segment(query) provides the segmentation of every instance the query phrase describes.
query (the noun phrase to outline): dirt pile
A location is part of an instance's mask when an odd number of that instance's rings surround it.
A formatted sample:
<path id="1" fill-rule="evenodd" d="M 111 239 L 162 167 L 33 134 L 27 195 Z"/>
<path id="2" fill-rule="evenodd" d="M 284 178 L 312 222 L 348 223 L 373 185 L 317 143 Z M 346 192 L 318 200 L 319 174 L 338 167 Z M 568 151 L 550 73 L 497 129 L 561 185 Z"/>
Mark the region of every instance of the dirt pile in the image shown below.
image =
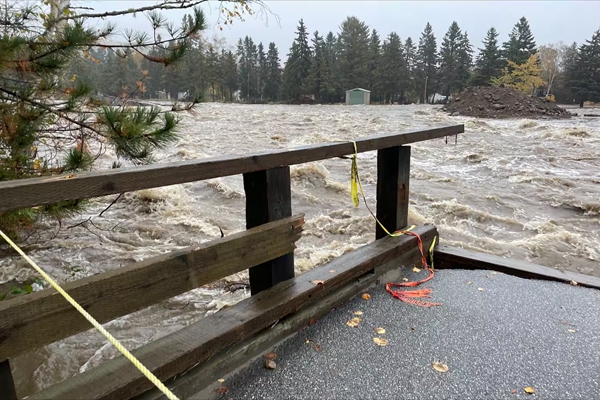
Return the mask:
<path id="1" fill-rule="evenodd" d="M 483 118 L 516 118 L 520 117 L 529 118 L 570 118 L 572 115 L 569 111 L 541 98 L 526 95 L 513 88 L 507 87 L 470 87 L 459 94 L 454 96 L 443 109 L 453 115 L 469 116 Z"/>

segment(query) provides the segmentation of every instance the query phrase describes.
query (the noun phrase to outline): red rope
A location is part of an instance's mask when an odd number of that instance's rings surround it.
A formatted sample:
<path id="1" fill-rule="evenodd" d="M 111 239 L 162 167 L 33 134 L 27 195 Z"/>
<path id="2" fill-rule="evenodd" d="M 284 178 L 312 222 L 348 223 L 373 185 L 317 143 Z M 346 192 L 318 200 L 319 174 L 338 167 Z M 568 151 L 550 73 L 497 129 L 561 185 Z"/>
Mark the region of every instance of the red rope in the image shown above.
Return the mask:
<path id="1" fill-rule="evenodd" d="M 392 290 L 392 287 L 415 287 L 430 280 L 434 277 L 434 271 L 430 268 L 424 255 L 422 239 L 419 234 L 411 231 L 396 231 L 405 234 L 409 234 L 417 237 L 419 250 L 421 255 L 421 260 L 423 268 L 429 272 L 429 275 L 425 278 L 419 281 L 414 282 L 392 283 L 386 283 L 386 291 L 396 298 L 404 302 L 415 305 L 424 307 L 441 306 L 443 303 L 432 302 L 420 300 L 415 300 L 418 298 L 431 298 L 432 289 L 406 290 Z"/>

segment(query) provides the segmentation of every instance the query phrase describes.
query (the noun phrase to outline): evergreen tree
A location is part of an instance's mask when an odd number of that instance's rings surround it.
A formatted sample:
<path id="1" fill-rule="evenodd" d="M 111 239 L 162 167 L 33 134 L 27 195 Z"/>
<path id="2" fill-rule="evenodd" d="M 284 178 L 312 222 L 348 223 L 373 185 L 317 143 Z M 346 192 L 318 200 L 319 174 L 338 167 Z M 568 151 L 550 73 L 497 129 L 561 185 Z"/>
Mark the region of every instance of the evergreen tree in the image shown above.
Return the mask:
<path id="1" fill-rule="evenodd" d="M 280 99 L 281 83 L 281 77 L 280 62 L 278 50 L 274 42 L 270 42 L 267 57 L 267 78 L 264 91 L 265 98 L 271 101 L 276 101 Z"/>
<path id="2" fill-rule="evenodd" d="M 577 96 L 573 92 L 571 89 L 571 84 L 570 80 L 572 71 L 576 70 L 576 65 L 578 53 L 578 47 L 575 42 L 570 45 L 560 44 L 559 49 L 560 55 L 559 72 L 556 78 L 556 83 L 553 90 L 557 102 L 571 104 L 575 102 Z"/>
<path id="3" fill-rule="evenodd" d="M 570 88 L 579 100 L 580 107 L 583 107 L 585 101 L 600 102 L 600 30 L 596 30 L 591 39 L 586 41 L 579 47 L 576 59 L 572 69 L 569 72 Z"/>
<path id="4" fill-rule="evenodd" d="M 407 100 L 411 102 L 416 100 L 418 97 L 416 89 L 416 73 L 418 68 L 417 59 L 417 49 L 412 40 L 409 36 L 404 43 L 404 57 L 406 65 L 406 75 L 407 73 L 406 86 Z"/>
<path id="5" fill-rule="evenodd" d="M 220 61 L 221 75 L 221 83 L 223 88 L 223 96 L 226 101 L 233 101 L 234 97 L 233 95 L 238 89 L 238 68 L 236 58 L 232 51 L 228 51 L 222 50 Z"/>
<path id="6" fill-rule="evenodd" d="M 459 42 L 458 53 L 458 62 L 457 81 L 455 85 L 457 93 L 458 92 L 462 91 L 467 85 L 471 77 L 471 71 L 473 64 L 473 47 L 470 43 L 467 32 L 464 32 Z"/>
<path id="7" fill-rule="evenodd" d="M 439 79 L 442 94 L 448 96 L 456 90 L 459 79 L 459 53 L 463 34 L 456 21 L 453 21 L 443 39 L 440 50 L 440 56 Z"/>
<path id="8" fill-rule="evenodd" d="M 321 103 L 327 95 L 327 90 L 325 85 L 329 74 L 327 70 L 327 62 L 325 56 L 325 44 L 322 36 L 319 35 L 318 31 L 314 31 L 314 36 L 312 40 L 313 56 L 311 63 L 311 67 L 307 81 L 307 85 L 308 93 L 313 94 L 316 101 Z"/>
<path id="9" fill-rule="evenodd" d="M 330 71 L 330 81 L 328 87 L 328 97 L 327 102 L 337 102 L 342 101 L 344 94 L 341 84 L 340 69 L 338 61 L 339 45 L 339 39 L 330 31 L 326 37 L 324 48 L 328 71 Z"/>
<path id="10" fill-rule="evenodd" d="M 112 24 L 102 27 L 94 13 L 81 12 L 67 1 L 47 0 L 33 3 L 5 1 L 0 32 L 0 174 L 0 181 L 78 172 L 91 169 L 98 158 L 109 148 L 118 159 L 113 165 L 116 169 L 121 163 L 142 164 L 151 162 L 154 151 L 174 141 L 177 122 L 175 115 L 155 107 L 135 107 L 126 101 L 133 96 L 143 96 L 149 72 L 142 59 L 171 67 L 182 59 L 191 46 L 190 39 L 206 27 L 201 9 L 195 9 L 188 24 L 177 28 L 158 12 L 169 7 L 164 3 L 130 8 L 110 13 L 107 18 L 148 11 L 147 15 L 154 30 L 170 29 L 172 35 L 160 43 L 165 51 L 163 58 L 150 56 L 152 47 L 160 45 L 155 37 L 144 32 L 127 31 L 125 43 L 116 43 L 108 39 L 115 29 Z M 77 200 L 0 213 L 0 229 L 16 238 L 23 227 L 32 227 L 45 217 L 59 219 L 80 212 L 85 200 Z M 108 56 L 100 63 L 79 63 L 82 56 L 91 60 L 92 48 L 102 46 L 103 51 L 94 50 L 98 57 L 104 50 Z M 121 101 L 110 101 L 94 96 L 92 82 L 97 79 L 97 87 L 104 94 L 118 96 Z M 72 69 L 84 67 L 98 67 L 96 71 L 79 71 L 82 78 L 64 76 Z M 180 0 L 177 6 L 184 9 L 192 8 L 197 2 Z"/>
<path id="11" fill-rule="evenodd" d="M 260 97 L 258 92 L 259 74 L 258 51 L 257 47 L 249 36 L 246 36 L 242 42 L 241 38 L 238 43 L 239 71 L 239 82 L 241 98 L 248 102 L 252 102 L 259 97 Z"/>
<path id="12" fill-rule="evenodd" d="M 208 45 L 208 48 L 205 55 L 206 61 L 206 81 L 207 81 L 210 93 L 209 92 L 210 99 L 214 102 L 217 95 L 218 85 L 221 81 L 220 77 L 221 73 L 220 68 L 219 56 L 212 45 Z"/>
<path id="13" fill-rule="evenodd" d="M 373 29 L 371 33 L 369 45 L 369 66 L 368 64 L 369 72 L 369 89 L 372 91 L 371 96 L 371 102 L 380 100 L 380 96 L 383 89 L 382 87 L 380 74 L 381 72 L 379 68 L 381 61 L 381 44 L 379 35 L 376 29 Z"/>
<path id="14" fill-rule="evenodd" d="M 381 83 L 384 90 L 384 103 L 392 103 L 398 100 L 402 93 L 406 75 L 406 66 L 402 51 L 402 43 L 399 37 L 395 32 L 391 32 L 384 42 L 382 47 L 381 68 Z"/>
<path id="15" fill-rule="evenodd" d="M 535 54 L 537 51 L 535 40 L 530 28 L 529 24 L 526 18 L 522 17 L 514 27 L 509 35 L 509 40 L 503 44 L 503 55 L 506 60 L 510 60 L 517 64 L 523 64 L 529 59 L 531 55 Z"/>
<path id="16" fill-rule="evenodd" d="M 418 46 L 417 55 L 418 71 L 417 90 L 420 94 L 421 103 L 426 104 L 429 95 L 433 95 L 437 86 L 436 78 L 437 70 L 437 43 L 431 26 L 428 22 L 425 28 L 421 35 Z"/>
<path id="17" fill-rule="evenodd" d="M 258 74 L 257 96 L 262 100 L 267 77 L 267 59 L 262 42 L 260 42 L 258 46 Z"/>
<path id="18" fill-rule="evenodd" d="M 364 22 L 353 16 L 349 17 L 341 24 L 339 38 L 340 46 L 338 58 L 343 91 L 357 87 L 368 88 L 369 84 L 368 68 L 369 64 L 369 28 Z"/>
<path id="19" fill-rule="evenodd" d="M 473 86 L 487 86 L 491 85 L 491 79 L 500 76 L 504 64 L 501 51 L 498 45 L 497 39 L 499 35 L 495 28 L 493 27 L 488 30 L 486 37 L 483 41 L 484 47 L 480 49 L 475 64 L 475 70 L 472 82 Z"/>
<path id="20" fill-rule="evenodd" d="M 307 81 L 310 70 L 311 58 L 312 56 L 310 47 L 308 43 L 308 35 L 306 27 L 301 19 L 298 26 L 295 39 L 290 50 L 283 74 L 284 87 L 286 96 L 289 100 L 296 101 L 300 100 L 301 96 L 307 93 Z"/>

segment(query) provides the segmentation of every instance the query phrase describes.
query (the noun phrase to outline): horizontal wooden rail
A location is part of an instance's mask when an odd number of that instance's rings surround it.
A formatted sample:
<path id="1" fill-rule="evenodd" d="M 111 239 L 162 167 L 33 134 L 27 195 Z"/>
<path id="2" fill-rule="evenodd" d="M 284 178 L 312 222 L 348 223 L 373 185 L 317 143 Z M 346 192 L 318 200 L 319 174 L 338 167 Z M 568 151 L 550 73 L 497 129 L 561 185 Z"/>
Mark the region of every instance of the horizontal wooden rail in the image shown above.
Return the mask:
<path id="1" fill-rule="evenodd" d="M 548 267 L 524 261 L 477 252 L 449 246 L 438 246 L 434 254 L 435 264 L 436 268 L 443 269 L 472 269 L 492 270 L 524 278 L 548 280 L 563 282 L 567 282 L 575 281 L 579 285 L 593 288 L 600 289 L 600 278 L 588 275 L 570 272 L 566 271 L 564 272 Z"/>
<path id="2" fill-rule="evenodd" d="M 21 208 L 50 204 L 61 201 L 89 198 L 214 178 L 264 170 L 354 154 L 354 147 L 350 141 L 345 142 L 322 144 L 291 149 L 244 155 L 219 157 L 165 164 L 156 164 L 140 167 L 114 169 L 110 170 L 50 177 L 0 182 L 0 212 Z M 375 136 L 356 140 L 358 152 L 365 152 L 439 138 L 464 132 L 464 125 L 455 125 L 390 135 Z"/>
<path id="3" fill-rule="evenodd" d="M 300 238 L 303 222 L 303 215 L 279 220 L 202 244 L 155 257 L 118 269 L 65 284 L 64 289 L 101 323 L 109 321 L 209 283 L 292 252 L 295 248 L 295 242 Z M 0 302 L 0 361 L 30 350 L 56 341 L 91 328 L 89 323 L 52 288 L 35 293 Z"/>
<path id="4" fill-rule="evenodd" d="M 183 372 L 210 358 L 223 349 L 231 346 L 250 336 L 317 299 L 322 297 L 365 273 L 414 249 L 417 245 L 417 237 L 407 236 L 387 237 L 348 253 L 323 266 L 311 270 L 300 276 L 278 284 L 229 308 L 222 310 L 180 330 L 137 349 L 133 353 L 163 381 Z M 123 357 L 119 357 L 29 397 L 29 399 L 128 399 L 152 388 L 152 384 Z M 430 242 L 437 233 L 435 226 L 418 226 L 414 231 L 419 234 L 424 242 Z M 314 283 L 323 280 L 323 285 Z"/>

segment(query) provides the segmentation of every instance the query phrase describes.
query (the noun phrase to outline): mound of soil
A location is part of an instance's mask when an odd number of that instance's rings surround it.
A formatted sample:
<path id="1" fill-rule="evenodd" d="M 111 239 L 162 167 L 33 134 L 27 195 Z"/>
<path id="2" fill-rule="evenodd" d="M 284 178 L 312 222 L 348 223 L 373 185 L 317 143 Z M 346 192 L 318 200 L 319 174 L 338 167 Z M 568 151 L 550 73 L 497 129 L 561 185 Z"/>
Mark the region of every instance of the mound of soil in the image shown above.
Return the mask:
<path id="1" fill-rule="evenodd" d="M 529 118 L 570 118 L 572 115 L 569 111 L 541 98 L 526 95 L 513 88 L 507 87 L 468 87 L 467 89 L 452 98 L 443 109 L 453 115 L 469 116 L 483 118 L 516 118 L 520 117 Z"/>

